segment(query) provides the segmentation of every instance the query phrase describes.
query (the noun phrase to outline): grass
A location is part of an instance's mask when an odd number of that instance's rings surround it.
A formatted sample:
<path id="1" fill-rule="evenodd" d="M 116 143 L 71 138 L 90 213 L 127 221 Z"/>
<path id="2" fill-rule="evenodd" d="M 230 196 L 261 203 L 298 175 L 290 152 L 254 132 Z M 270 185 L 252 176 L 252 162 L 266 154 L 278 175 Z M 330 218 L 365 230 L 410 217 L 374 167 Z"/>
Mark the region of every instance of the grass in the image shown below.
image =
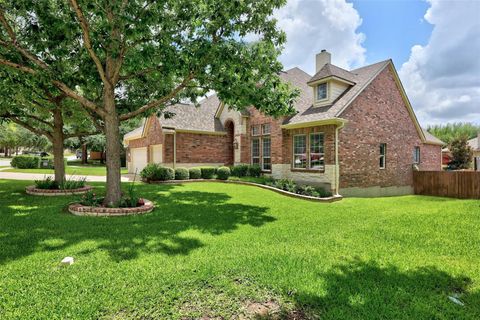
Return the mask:
<path id="1" fill-rule="evenodd" d="M 106 167 L 99 165 L 72 165 L 68 164 L 66 168 L 66 174 L 82 176 L 88 175 L 93 176 L 106 176 Z M 17 169 L 13 168 L 11 169 L 2 170 L 2 172 L 11 172 L 28 173 L 51 174 L 55 173 L 53 169 Z M 121 173 L 127 175 L 128 171 L 126 168 L 122 168 Z"/>
<path id="2" fill-rule="evenodd" d="M 279 307 L 285 319 L 295 309 L 299 318 L 342 319 L 480 319 L 480 201 L 411 196 L 370 199 L 346 199 L 332 204 L 316 203 L 285 197 L 271 191 L 249 186 L 214 183 L 192 183 L 181 185 L 138 185 L 138 192 L 156 203 L 157 209 L 148 215 L 117 218 L 76 217 L 65 212 L 65 206 L 76 197 L 50 198 L 27 196 L 23 190 L 31 182 L 0 180 L 0 318 L 85 319 L 182 319 L 223 317 L 229 319 L 249 312 L 251 304 L 270 302 Z M 59 266 L 60 259 L 71 255 L 77 260 L 71 267 Z M 454 304 L 448 297 L 456 293 L 465 306 Z M 104 184 L 95 184 L 98 194 L 104 191 Z"/>

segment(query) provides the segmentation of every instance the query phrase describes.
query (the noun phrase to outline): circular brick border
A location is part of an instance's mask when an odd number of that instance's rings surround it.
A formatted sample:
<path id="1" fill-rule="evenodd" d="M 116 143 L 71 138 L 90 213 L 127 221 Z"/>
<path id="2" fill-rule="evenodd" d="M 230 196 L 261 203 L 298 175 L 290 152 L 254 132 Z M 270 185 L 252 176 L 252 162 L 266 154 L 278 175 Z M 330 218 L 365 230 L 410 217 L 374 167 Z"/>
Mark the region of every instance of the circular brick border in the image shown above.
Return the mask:
<path id="1" fill-rule="evenodd" d="M 71 213 L 78 216 L 123 216 L 143 214 L 151 212 L 155 208 L 152 202 L 144 198 L 144 205 L 138 207 L 132 208 L 121 208 L 99 207 L 86 206 L 79 204 L 81 203 L 76 203 L 69 205 L 68 210 Z"/>
<path id="2" fill-rule="evenodd" d="M 88 185 L 84 186 L 84 187 L 76 189 L 70 189 L 66 190 L 60 189 L 38 189 L 34 187 L 36 186 L 27 186 L 25 190 L 27 194 L 31 195 L 48 196 L 64 196 L 75 195 L 84 194 L 93 189 L 93 187 Z"/>

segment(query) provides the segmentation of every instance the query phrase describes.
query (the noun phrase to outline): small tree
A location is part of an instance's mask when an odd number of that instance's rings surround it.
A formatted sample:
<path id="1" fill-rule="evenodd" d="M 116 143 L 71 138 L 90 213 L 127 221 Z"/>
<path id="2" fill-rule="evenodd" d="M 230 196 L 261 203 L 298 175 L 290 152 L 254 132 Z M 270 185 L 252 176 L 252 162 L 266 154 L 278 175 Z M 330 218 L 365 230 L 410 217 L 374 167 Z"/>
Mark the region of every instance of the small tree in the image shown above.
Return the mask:
<path id="1" fill-rule="evenodd" d="M 465 137 L 460 137 L 453 139 L 450 145 L 450 151 L 452 154 L 452 160 L 449 164 L 455 169 L 468 169 L 473 157 L 473 153 L 471 148 L 467 142 L 467 137 L 463 136 Z"/>

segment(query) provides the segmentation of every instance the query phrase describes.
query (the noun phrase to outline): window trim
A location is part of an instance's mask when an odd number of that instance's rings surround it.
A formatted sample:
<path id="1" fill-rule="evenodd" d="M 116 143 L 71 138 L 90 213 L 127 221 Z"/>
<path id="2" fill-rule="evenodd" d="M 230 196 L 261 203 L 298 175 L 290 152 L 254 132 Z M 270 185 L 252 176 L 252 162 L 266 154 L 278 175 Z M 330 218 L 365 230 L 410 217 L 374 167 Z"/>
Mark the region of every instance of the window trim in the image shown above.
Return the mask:
<path id="1" fill-rule="evenodd" d="M 385 143 L 380 143 L 379 146 L 380 150 L 379 151 L 379 162 L 382 157 L 383 159 L 383 166 L 380 165 L 380 163 L 378 163 L 379 165 L 379 169 L 386 169 L 387 153 L 387 144 Z M 384 146 L 384 150 L 383 155 L 381 152 L 382 145 Z"/>
<path id="2" fill-rule="evenodd" d="M 268 135 L 261 137 L 261 167 L 262 171 L 267 172 L 271 172 L 272 168 L 271 155 L 271 137 Z M 264 142 L 266 139 L 269 140 L 270 144 L 270 153 L 268 157 L 265 156 L 264 153 Z M 270 161 L 270 169 L 265 169 L 264 165 L 265 163 L 264 161 L 267 157 Z"/>
<path id="3" fill-rule="evenodd" d="M 308 146 L 308 170 L 322 172 L 326 171 L 325 170 L 325 136 L 324 132 L 311 132 L 309 133 Z M 316 169 L 312 168 L 311 163 L 311 140 L 313 135 L 318 135 L 322 136 L 323 144 L 323 152 L 317 154 L 322 155 L 323 155 L 324 159 L 323 164 L 323 168 Z"/>
<path id="4" fill-rule="evenodd" d="M 261 125 L 252 125 L 251 129 L 251 133 L 252 137 L 256 137 L 261 136 Z M 256 128 L 258 128 L 258 131 L 255 135 L 254 130 Z"/>
<path id="5" fill-rule="evenodd" d="M 316 102 L 320 102 L 327 101 L 329 98 L 329 87 L 330 87 L 328 82 L 324 82 L 317 84 L 315 87 L 315 100 Z M 318 94 L 318 89 L 320 85 L 325 85 L 326 87 L 326 97 L 324 98 L 319 99 Z"/>
<path id="6" fill-rule="evenodd" d="M 259 165 L 262 172 L 271 173 L 273 164 L 272 165 L 271 146 L 272 143 L 271 138 L 271 122 L 266 122 L 264 123 L 251 125 L 251 154 L 250 163 L 254 166 L 253 160 L 258 158 L 258 164 L 254 165 Z M 270 139 L 270 157 L 264 157 L 270 159 L 270 169 L 264 169 L 263 142 L 264 138 Z M 258 143 L 259 150 L 258 157 L 253 157 L 253 142 L 256 138 L 259 142 Z M 269 128 L 268 133 L 264 133 L 264 126 L 268 126 Z M 254 134 L 254 128 L 258 128 L 258 133 Z"/>
<path id="7" fill-rule="evenodd" d="M 421 153 L 420 146 L 414 146 L 414 156 L 413 163 L 416 164 L 420 164 L 421 160 Z M 417 149 L 418 151 L 418 159 L 417 156 Z"/>
<path id="8" fill-rule="evenodd" d="M 296 134 L 292 135 L 292 162 L 291 160 L 293 170 L 308 170 L 309 164 L 308 158 L 309 156 L 309 147 L 308 143 L 307 134 L 305 133 L 301 133 L 303 134 Z M 299 153 L 295 153 L 295 137 L 299 137 L 302 136 L 305 138 L 305 155 L 307 159 L 306 160 L 306 164 L 305 168 L 301 167 L 295 167 L 295 156 L 298 155 L 303 155 Z"/>

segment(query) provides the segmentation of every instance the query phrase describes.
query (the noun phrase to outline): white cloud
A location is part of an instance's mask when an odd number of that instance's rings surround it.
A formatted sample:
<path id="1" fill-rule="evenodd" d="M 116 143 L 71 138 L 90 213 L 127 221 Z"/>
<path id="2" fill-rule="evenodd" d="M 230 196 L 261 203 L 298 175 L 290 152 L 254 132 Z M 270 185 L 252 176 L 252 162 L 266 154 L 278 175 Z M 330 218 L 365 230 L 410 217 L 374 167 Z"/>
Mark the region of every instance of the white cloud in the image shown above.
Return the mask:
<path id="1" fill-rule="evenodd" d="M 402 67 L 399 73 L 414 108 L 422 125 L 458 121 L 472 121 L 480 124 L 480 1 L 451 1 L 429 0 L 431 6 L 427 11 L 424 18 L 434 26 L 428 44 L 424 46 L 412 46 L 410 58 Z"/>
<path id="2" fill-rule="evenodd" d="M 357 32 L 357 28 L 361 25 L 362 21 L 358 13 L 351 4 L 343 0 L 289 0 L 287 4 L 275 13 L 280 28 L 287 33 L 287 42 L 280 58 L 286 69 L 297 66 L 313 75 L 314 71 L 315 54 L 324 48 L 332 54 L 332 63 L 341 67 L 348 68 L 360 66 L 365 63 L 365 49 L 362 45 L 365 38 L 364 34 Z"/>

